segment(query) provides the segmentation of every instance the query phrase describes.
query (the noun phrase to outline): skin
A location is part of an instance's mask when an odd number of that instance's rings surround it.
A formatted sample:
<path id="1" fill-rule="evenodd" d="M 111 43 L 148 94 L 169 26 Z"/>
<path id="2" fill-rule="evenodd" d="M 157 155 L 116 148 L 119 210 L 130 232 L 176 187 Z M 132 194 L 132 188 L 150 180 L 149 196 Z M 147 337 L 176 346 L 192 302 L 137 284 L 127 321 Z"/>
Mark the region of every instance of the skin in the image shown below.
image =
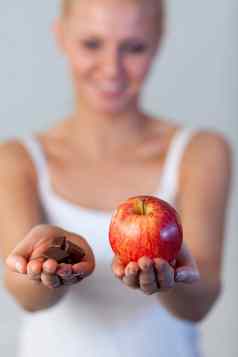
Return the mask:
<path id="1" fill-rule="evenodd" d="M 117 133 L 123 130 L 125 139 L 137 143 L 146 127 L 147 117 L 139 110 L 139 98 L 142 86 L 149 71 L 159 46 L 161 37 L 161 31 L 155 23 L 154 7 L 148 6 L 145 1 L 136 2 L 128 1 L 122 4 L 117 1 L 106 1 L 92 1 L 89 6 L 87 2 L 76 2 L 68 16 L 62 19 L 57 19 L 54 24 L 53 29 L 56 36 L 58 45 L 68 61 L 76 96 L 76 110 L 73 118 L 80 118 L 80 122 L 75 119 L 73 123 L 73 129 L 80 133 L 80 126 L 84 126 L 84 134 L 80 140 L 81 146 L 85 145 L 84 150 L 86 151 L 88 135 L 92 135 L 92 130 L 97 130 L 97 136 L 102 135 L 100 144 L 95 134 L 95 151 L 101 151 L 100 145 L 105 145 L 104 135 L 113 139 L 110 143 L 110 153 L 114 149 L 112 143 L 116 143 L 115 151 L 122 147 L 121 136 Z M 56 275 L 63 270 L 67 273 L 65 279 L 72 279 L 72 267 L 68 265 L 59 266 L 54 260 L 41 261 L 37 260 L 29 262 L 16 253 L 21 252 L 21 243 L 7 260 L 7 264 L 13 269 L 14 262 L 20 262 L 20 268 L 16 270 L 28 274 L 31 280 L 42 283 L 48 287 L 59 287 L 59 281 Z M 102 95 L 99 89 L 106 82 L 116 86 L 123 90 L 123 94 L 115 97 Z M 75 138 L 71 136 L 71 144 Z M 101 120 L 100 127 L 96 125 Z M 28 242 L 28 236 L 23 244 Z M 114 32 L 110 31 L 113 26 Z M 77 134 L 77 142 L 79 138 Z"/>
<path id="2" fill-rule="evenodd" d="M 86 240 L 82 237 L 61 229 L 55 226 L 42 224 L 33 228 L 26 236 L 15 248 L 9 256 L 7 257 L 6 262 L 9 268 L 16 273 L 26 274 L 29 278 L 31 280 L 37 284 L 41 283 L 48 288 L 57 288 L 63 285 L 72 285 L 80 281 L 87 276 L 91 274 L 95 266 L 95 261 L 93 253 Z M 41 258 L 32 260 L 30 262 L 30 259 L 39 257 L 45 250 L 53 244 L 56 237 L 62 235 L 67 236 L 67 239 L 80 246 L 85 251 L 85 256 L 82 261 L 73 265 L 62 263 L 58 264 L 54 259 L 49 259 L 45 260 Z M 62 281 L 58 278 L 61 277 Z"/>
<path id="3" fill-rule="evenodd" d="M 165 135 L 158 138 L 151 149 L 151 140 L 145 141 L 145 132 L 150 139 L 153 132 L 152 120 L 140 108 L 140 97 L 144 82 L 150 70 L 161 43 L 161 34 L 152 20 L 151 3 L 140 1 L 93 0 L 77 2 L 68 16 L 56 20 L 53 27 L 59 49 L 67 59 L 75 93 L 75 108 L 73 114 L 58 129 L 54 129 L 47 137 L 55 143 L 57 137 L 72 152 L 73 159 L 68 158 L 69 168 L 75 167 L 75 160 L 82 158 L 92 166 L 96 162 L 111 174 L 120 165 L 138 156 L 138 167 L 145 165 L 141 152 L 149 156 L 153 152 L 166 152 Z M 130 262 L 127 266 L 123 266 L 117 256 L 113 258 L 112 272 L 126 287 L 140 290 L 147 295 L 166 291 L 166 294 L 158 294 L 160 300 L 168 310 L 177 316 L 197 321 L 204 317 L 214 303 L 220 291 L 224 220 L 230 186 L 231 166 L 231 155 L 228 143 L 218 133 L 200 132 L 192 140 L 187 149 L 180 169 L 179 190 L 176 206 L 182 219 L 184 230 L 184 244 L 173 267 L 161 259 L 151 260 L 144 256 L 136 263 Z M 54 261 L 28 263 L 23 256 L 25 251 L 18 248 L 7 259 L 8 267 L 16 270 L 16 262 L 20 263 L 17 271 L 27 275 L 37 282 L 41 276 L 41 283 L 50 288 L 58 286 L 57 274 L 59 267 Z M 88 276 L 93 270 L 93 255 L 89 255 L 88 262 L 92 264 L 83 271 Z M 72 279 L 72 267 L 64 266 L 68 280 Z M 118 91 L 117 95 L 104 91 L 107 84 Z M 112 195 L 101 194 L 105 205 Z M 61 144 L 60 150 L 61 156 L 67 155 Z M 114 207 L 116 202 L 108 202 L 108 207 Z M 158 120 L 158 127 L 162 128 L 162 121 Z M 85 248 L 90 252 L 90 248 L 86 243 Z M 79 190 L 76 179 L 75 187 Z M 99 172 L 95 172 L 100 180 Z M 88 176 L 84 182 L 90 181 Z M 207 172 L 213 173 L 208 177 Z M 104 168 L 105 162 L 109 166 Z M 73 178 L 71 182 L 73 188 Z"/>

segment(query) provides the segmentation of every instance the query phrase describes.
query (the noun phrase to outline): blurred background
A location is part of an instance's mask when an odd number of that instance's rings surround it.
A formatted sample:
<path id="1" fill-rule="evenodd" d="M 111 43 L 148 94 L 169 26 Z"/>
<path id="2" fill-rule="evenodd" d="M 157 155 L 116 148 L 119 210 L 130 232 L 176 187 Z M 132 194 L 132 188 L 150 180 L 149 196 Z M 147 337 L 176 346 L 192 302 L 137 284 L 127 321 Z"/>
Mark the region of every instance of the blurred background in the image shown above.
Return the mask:
<path id="1" fill-rule="evenodd" d="M 214 129 L 225 134 L 233 147 L 234 157 L 234 169 L 232 191 L 227 217 L 225 252 L 223 274 L 223 292 L 218 302 L 207 318 L 201 323 L 202 345 L 205 357 L 216 356 L 238 357 L 237 326 L 238 310 L 237 306 L 238 296 L 237 280 L 238 262 L 238 222 L 237 218 L 238 206 L 238 174 L 237 170 L 238 136 L 238 43 L 237 39 L 238 27 L 238 0 L 209 0 L 192 0 L 184 2 L 176 0 L 167 0 L 167 31 L 162 50 L 146 83 L 143 99 L 144 106 L 148 111 L 165 115 L 190 126 Z M 68 75 L 66 64 L 57 51 L 51 29 L 52 20 L 57 15 L 59 3 L 57 0 L 46 1 L 30 1 L 18 2 L 10 0 L 1 2 L 0 24 L 0 140 L 4 141 L 12 137 L 27 135 L 36 130 L 46 129 L 71 110 L 72 102 L 71 86 Z M 2 286 L 2 275 L 3 265 L 1 261 L 0 271 L 0 355 L 6 357 L 15 357 L 18 343 L 18 332 L 21 327 L 21 311 Z"/>

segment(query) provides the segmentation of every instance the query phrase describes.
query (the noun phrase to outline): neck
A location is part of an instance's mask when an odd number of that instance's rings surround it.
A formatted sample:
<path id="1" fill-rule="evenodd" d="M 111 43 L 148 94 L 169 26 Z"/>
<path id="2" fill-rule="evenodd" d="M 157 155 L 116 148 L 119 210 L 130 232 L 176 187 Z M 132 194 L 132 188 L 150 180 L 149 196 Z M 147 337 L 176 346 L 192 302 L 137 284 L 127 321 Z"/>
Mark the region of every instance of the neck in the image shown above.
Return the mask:
<path id="1" fill-rule="evenodd" d="M 148 120 L 145 115 L 136 108 L 125 113 L 115 114 L 111 115 L 102 113 L 96 113 L 82 108 L 82 106 L 78 106 L 70 121 L 72 144 L 78 147 L 93 158 L 107 158 L 115 156 L 121 156 L 125 150 L 126 147 L 132 147 L 137 144 L 143 139 Z"/>

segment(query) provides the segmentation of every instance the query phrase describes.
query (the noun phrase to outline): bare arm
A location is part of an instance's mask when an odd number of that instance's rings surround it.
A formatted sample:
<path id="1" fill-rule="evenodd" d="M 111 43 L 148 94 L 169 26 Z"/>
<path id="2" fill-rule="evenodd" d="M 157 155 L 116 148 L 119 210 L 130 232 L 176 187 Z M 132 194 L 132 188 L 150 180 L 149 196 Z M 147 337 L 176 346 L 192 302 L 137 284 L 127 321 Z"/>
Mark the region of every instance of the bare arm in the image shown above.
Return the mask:
<path id="1" fill-rule="evenodd" d="M 136 262 L 129 262 L 125 267 L 119 257 L 115 256 L 112 263 L 112 269 L 116 277 L 122 280 L 128 287 L 139 289 L 147 295 L 156 294 L 161 304 L 172 314 L 178 318 L 197 322 L 203 319 L 211 309 L 219 295 L 222 287 L 221 278 L 226 210 L 229 196 L 231 176 L 231 152 L 230 147 L 221 135 L 216 133 L 200 132 L 193 139 L 185 153 L 180 171 L 181 172 L 177 209 L 181 217 L 184 234 L 184 240 L 176 261 L 176 265 L 172 267 L 169 263 L 160 258 L 151 259 L 147 257 L 142 257 Z"/>
<path id="2" fill-rule="evenodd" d="M 230 147 L 221 135 L 213 133 L 202 133 L 198 134 L 191 144 L 189 149 L 184 158 L 184 162 L 181 179 L 181 192 L 178 204 L 178 210 L 181 215 L 184 233 L 184 239 L 192 255 L 195 259 L 200 273 L 200 280 L 192 285 L 186 285 L 182 283 L 176 284 L 170 291 L 158 295 L 161 302 L 166 308 L 176 316 L 181 318 L 195 321 L 199 321 L 204 318 L 211 309 L 218 297 L 222 289 L 222 280 L 221 276 L 222 272 L 223 254 L 224 236 L 226 213 L 230 189 L 231 173 L 231 152 Z"/>
<path id="3" fill-rule="evenodd" d="M 43 224 L 43 215 L 37 193 L 37 184 L 35 172 L 30 159 L 26 153 L 24 148 L 16 141 L 12 141 L 0 145 L 0 215 L 1 219 L 0 232 L 0 246 L 1 256 L 6 264 L 4 267 L 4 282 L 5 286 L 8 291 L 24 310 L 32 312 L 50 307 L 59 301 L 65 294 L 69 287 L 62 286 L 56 289 L 50 289 L 53 277 L 59 279 L 54 273 L 49 275 L 45 269 L 47 268 L 56 271 L 57 267 L 56 261 L 49 259 L 44 263 L 34 261 L 29 264 L 28 260 L 29 255 L 27 249 L 37 242 L 43 240 L 48 242 L 58 236 L 67 235 L 71 241 L 82 246 L 86 253 L 85 257 L 85 261 L 75 265 L 75 269 L 85 269 L 85 276 L 94 269 L 94 259 L 92 251 L 85 240 L 81 237 L 71 232 L 67 232 L 59 227 Z M 43 284 L 38 281 L 29 279 L 33 277 L 29 272 L 29 266 L 36 268 L 40 274 Z M 23 275 L 17 272 L 16 261 L 20 262 Z"/>
<path id="4" fill-rule="evenodd" d="M 35 173 L 30 159 L 21 144 L 13 140 L 0 144 L 0 215 L 1 219 L 0 230 L 0 250 L 3 262 L 19 242 L 35 227 L 43 222 L 43 216 L 37 194 L 37 190 Z M 41 284 L 37 284 L 33 281 L 29 280 L 26 275 L 22 275 L 12 271 L 5 265 L 4 278 L 4 282 L 5 286 L 8 291 L 20 305 L 24 309 L 31 312 L 48 307 L 56 303 L 65 294 L 66 290 L 64 287 L 57 289 L 49 289 L 45 286 Z"/>

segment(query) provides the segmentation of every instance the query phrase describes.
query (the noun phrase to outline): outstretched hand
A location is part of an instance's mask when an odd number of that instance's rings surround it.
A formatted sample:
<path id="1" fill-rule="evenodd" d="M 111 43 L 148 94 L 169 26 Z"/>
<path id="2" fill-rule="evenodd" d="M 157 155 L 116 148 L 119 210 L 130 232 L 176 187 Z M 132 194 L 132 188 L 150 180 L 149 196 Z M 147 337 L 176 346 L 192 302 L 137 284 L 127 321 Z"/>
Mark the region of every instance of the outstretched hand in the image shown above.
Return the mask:
<path id="1" fill-rule="evenodd" d="M 112 263 L 112 270 L 115 276 L 118 278 L 127 286 L 134 289 L 140 289 L 144 294 L 149 295 L 163 291 L 167 291 L 173 288 L 176 283 L 192 284 L 196 282 L 201 278 L 194 258 L 185 243 L 183 242 L 181 249 L 177 258 L 171 265 L 166 261 L 160 258 L 151 259 L 147 257 L 142 257 L 136 262 L 129 262 L 126 266 L 121 262 L 119 257 L 115 256 Z"/>
<path id="2" fill-rule="evenodd" d="M 6 264 L 9 269 L 14 272 L 26 275 L 28 278 L 36 283 L 41 284 L 49 288 L 57 288 L 63 285 L 73 285 L 90 275 L 93 271 L 95 266 L 95 258 L 92 250 L 84 238 L 55 226 L 42 224 L 34 227 L 18 245 L 14 248 L 10 255 L 6 259 Z M 68 240 L 79 246 L 84 251 L 85 255 L 80 262 L 73 264 L 59 263 L 54 259 L 45 259 L 41 257 L 42 253 L 52 245 L 56 239 L 61 236 L 66 236 Z"/>

